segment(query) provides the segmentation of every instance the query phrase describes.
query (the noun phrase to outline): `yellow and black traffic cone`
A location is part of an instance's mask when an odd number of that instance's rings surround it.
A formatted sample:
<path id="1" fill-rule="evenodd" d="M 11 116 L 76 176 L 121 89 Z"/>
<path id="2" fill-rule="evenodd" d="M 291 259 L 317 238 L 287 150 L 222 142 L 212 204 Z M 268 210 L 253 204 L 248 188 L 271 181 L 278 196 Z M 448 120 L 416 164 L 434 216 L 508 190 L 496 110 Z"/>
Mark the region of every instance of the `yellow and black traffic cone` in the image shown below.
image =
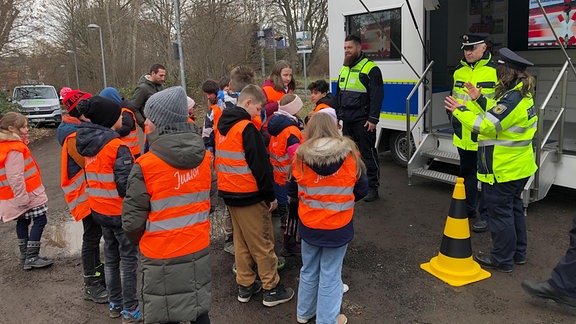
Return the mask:
<path id="1" fill-rule="evenodd" d="M 492 275 L 489 272 L 482 269 L 478 263 L 473 260 L 469 226 L 466 210 L 466 202 L 464 182 L 464 178 L 457 178 L 456 184 L 453 193 L 449 214 L 447 217 L 440 249 L 438 256 L 432 258 L 430 262 L 421 264 L 420 267 L 431 274 L 452 286 L 461 286 L 488 278 Z"/>

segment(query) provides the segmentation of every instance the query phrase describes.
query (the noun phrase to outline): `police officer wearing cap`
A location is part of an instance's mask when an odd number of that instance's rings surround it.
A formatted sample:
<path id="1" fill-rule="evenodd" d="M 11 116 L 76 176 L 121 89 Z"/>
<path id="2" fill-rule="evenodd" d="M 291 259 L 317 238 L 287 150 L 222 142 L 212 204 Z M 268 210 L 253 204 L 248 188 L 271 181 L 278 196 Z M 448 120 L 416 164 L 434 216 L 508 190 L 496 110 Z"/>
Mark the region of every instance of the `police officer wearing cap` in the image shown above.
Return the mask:
<path id="1" fill-rule="evenodd" d="M 469 83 L 465 83 L 466 92 L 475 105 L 479 105 L 483 109 L 487 108 L 485 115 L 478 115 L 452 97 L 445 98 L 445 108 L 452 112 L 453 116 L 461 122 L 462 126 L 478 136 L 478 179 L 482 185 L 482 192 L 489 213 L 488 222 L 492 237 L 492 249 L 490 254 L 477 253 L 473 258 L 483 266 L 503 272 L 511 272 L 514 264 L 525 264 L 527 243 L 526 225 L 521 194 L 528 179 L 537 169 L 533 152 L 532 141 L 537 129 L 537 117 L 533 99 L 535 80 L 525 69 L 533 64 L 507 48 L 502 48 L 500 52 L 497 68 L 498 83 L 495 89 L 495 103 L 490 107 L 485 106 L 488 101 L 477 87 Z"/>
<path id="2" fill-rule="evenodd" d="M 478 88 L 482 95 L 481 100 L 486 100 L 484 107 L 491 107 L 494 102 L 494 93 L 497 82 L 496 65 L 486 44 L 489 34 L 480 33 L 476 34 L 465 34 L 461 36 L 463 56 L 453 75 L 453 83 L 452 96 L 461 104 L 466 106 L 468 110 L 478 115 L 484 115 L 484 111 L 481 105 L 476 104 L 468 95 L 465 84 L 469 83 Z M 479 205 L 480 219 L 473 225 L 472 230 L 476 232 L 483 232 L 487 230 L 487 213 L 481 200 L 478 205 L 478 183 L 476 176 L 477 168 L 477 152 L 478 148 L 477 135 L 464 127 L 457 118 L 451 118 L 454 131 L 453 144 L 457 147 L 460 159 L 460 167 L 459 176 L 464 179 L 466 194 L 466 209 L 468 218 L 475 218 L 477 206 Z"/>

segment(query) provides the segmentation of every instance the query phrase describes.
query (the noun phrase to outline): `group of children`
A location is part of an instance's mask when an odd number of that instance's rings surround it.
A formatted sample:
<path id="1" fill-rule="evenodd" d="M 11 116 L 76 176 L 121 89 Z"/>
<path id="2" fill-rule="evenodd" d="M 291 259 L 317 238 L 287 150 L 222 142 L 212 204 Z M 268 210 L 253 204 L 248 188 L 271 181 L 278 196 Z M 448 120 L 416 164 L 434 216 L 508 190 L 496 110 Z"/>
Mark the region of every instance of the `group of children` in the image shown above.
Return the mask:
<path id="1" fill-rule="evenodd" d="M 182 87 L 168 88 L 151 96 L 144 107 L 150 152 L 141 155 L 133 109 L 113 88 L 106 88 L 96 97 L 80 90 L 64 89 L 61 94 L 68 112 L 58 130 L 58 139 L 62 147 L 62 187 L 73 218 L 83 223 L 82 261 L 84 276 L 84 298 L 99 303 L 110 302 L 109 317 L 122 317 L 123 322 L 171 323 L 176 322 L 209 323 L 210 295 L 210 224 L 211 198 L 217 188 L 229 212 L 228 248 L 234 253 L 239 302 L 248 302 L 253 295 L 263 289 L 263 305 L 271 307 L 293 299 L 294 290 L 280 284 L 278 269 L 281 265 L 275 252 L 271 212 L 280 209 L 285 229 L 283 255 L 303 255 L 298 301 L 298 323 L 305 323 L 315 316 L 317 323 L 346 323 L 346 317 L 339 313 L 344 286 L 341 280 L 341 268 L 347 245 L 353 237 L 352 218 L 354 203 L 366 194 L 367 184 L 363 166 L 354 142 L 341 136 L 326 82 L 318 81 L 310 85 L 313 101 L 318 107 L 306 118 L 308 126 L 297 116 L 304 103 L 293 93 L 295 85 L 289 64 L 280 60 L 264 90 L 253 84 L 254 72 L 240 65 L 232 70 L 228 85 L 208 81 L 202 86 L 211 104 L 201 135 L 189 116 L 190 101 Z M 52 261 L 39 256 L 40 239 L 46 220 L 46 198 L 38 167 L 26 145 L 27 119 L 18 113 L 6 113 L 0 123 L 0 208 L 2 221 L 17 220 L 17 233 L 24 269 L 51 266 Z M 143 275 L 141 306 L 137 297 L 136 274 L 139 264 Z M 101 263 L 99 243 L 103 236 L 105 263 Z M 283 87 L 273 87 L 281 81 Z M 273 91 L 284 92 L 280 97 Z"/>

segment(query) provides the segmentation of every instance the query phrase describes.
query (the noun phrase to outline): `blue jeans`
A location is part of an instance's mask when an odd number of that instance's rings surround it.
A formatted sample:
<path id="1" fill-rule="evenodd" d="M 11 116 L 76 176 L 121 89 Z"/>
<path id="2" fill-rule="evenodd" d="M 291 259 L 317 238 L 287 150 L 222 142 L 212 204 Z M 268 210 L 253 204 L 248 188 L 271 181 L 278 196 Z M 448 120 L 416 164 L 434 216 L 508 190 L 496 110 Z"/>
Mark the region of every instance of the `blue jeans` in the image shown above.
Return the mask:
<path id="1" fill-rule="evenodd" d="M 16 227 L 17 237 L 19 239 L 25 239 L 31 241 L 40 241 L 43 233 L 44 228 L 47 223 L 47 218 L 45 214 L 34 217 L 33 219 L 22 217 L 22 216 L 17 219 Z M 29 231 L 29 228 L 31 222 L 33 222 L 31 227 Z"/>
<path id="2" fill-rule="evenodd" d="M 319 247 L 311 245 L 302 240 L 301 243 L 301 253 L 303 265 L 301 269 L 299 286 L 298 290 L 297 313 L 297 317 L 303 319 L 310 319 L 316 316 L 316 324 L 333 324 L 337 322 L 337 317 L 339 314 L 342 301 L 343 291 L 343 284 L 341 278 L 341 273 L 343 261 L 347 248 L 347 244 L 337 248 Z"/>
<path id="3" fill-rule="evenodd" d="M 107 288 L 110 302 L 119 305 L 123 305 L 125 310 L 133 311 L 138 306 L 136 282 L 137 280 L 137 264 L 138 260 L 137 249 L 128 239 L 121 227 L 116 227 L 102 226 L 102 232 L 105 242 L 104 254 L 105 256 L 105 275 Z"/>

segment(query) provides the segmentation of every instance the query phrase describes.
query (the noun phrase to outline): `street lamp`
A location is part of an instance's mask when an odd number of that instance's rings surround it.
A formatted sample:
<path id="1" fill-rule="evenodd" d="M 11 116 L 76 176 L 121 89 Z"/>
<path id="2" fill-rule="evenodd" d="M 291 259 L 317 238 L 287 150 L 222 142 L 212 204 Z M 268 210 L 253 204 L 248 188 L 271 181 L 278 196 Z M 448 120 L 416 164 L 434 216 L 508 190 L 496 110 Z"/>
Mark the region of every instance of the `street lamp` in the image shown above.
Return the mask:
<path id="1" fill-rule="evenodd" d="M 99 25 L 95 24 L 89 24 L 87 27 L 90 29 L 97 29 L 99 30 L 100 42 L 101 52 L 102 60 L 103 80 L 104 88 L 108 87 L 107 86 L 106 76 L 106 72 L 104 56 L 104 51 L 102 35 L 101 27 Z"/>
<path id="2" fill-rule="evenodd" d="M 76 81 L 77 89 L 80 89 L 79 83 L 79 79 L 78 68 L 77 61 L 76 52 L 72 50 L 67 50 L 66 53 L 69 54 L 73 54 L 74 58 L 75 70 Z"/>
<path id="3" fill-rule="evenodd" d="M 66 71 L 66 84 L 69 88 L 70 87 L 70 83 L 68 69 L 68 65 L 66 64 L 67 65 L 62 64 L 61 66 L 60 64 L 60 68 L 64 68 Z"/>

